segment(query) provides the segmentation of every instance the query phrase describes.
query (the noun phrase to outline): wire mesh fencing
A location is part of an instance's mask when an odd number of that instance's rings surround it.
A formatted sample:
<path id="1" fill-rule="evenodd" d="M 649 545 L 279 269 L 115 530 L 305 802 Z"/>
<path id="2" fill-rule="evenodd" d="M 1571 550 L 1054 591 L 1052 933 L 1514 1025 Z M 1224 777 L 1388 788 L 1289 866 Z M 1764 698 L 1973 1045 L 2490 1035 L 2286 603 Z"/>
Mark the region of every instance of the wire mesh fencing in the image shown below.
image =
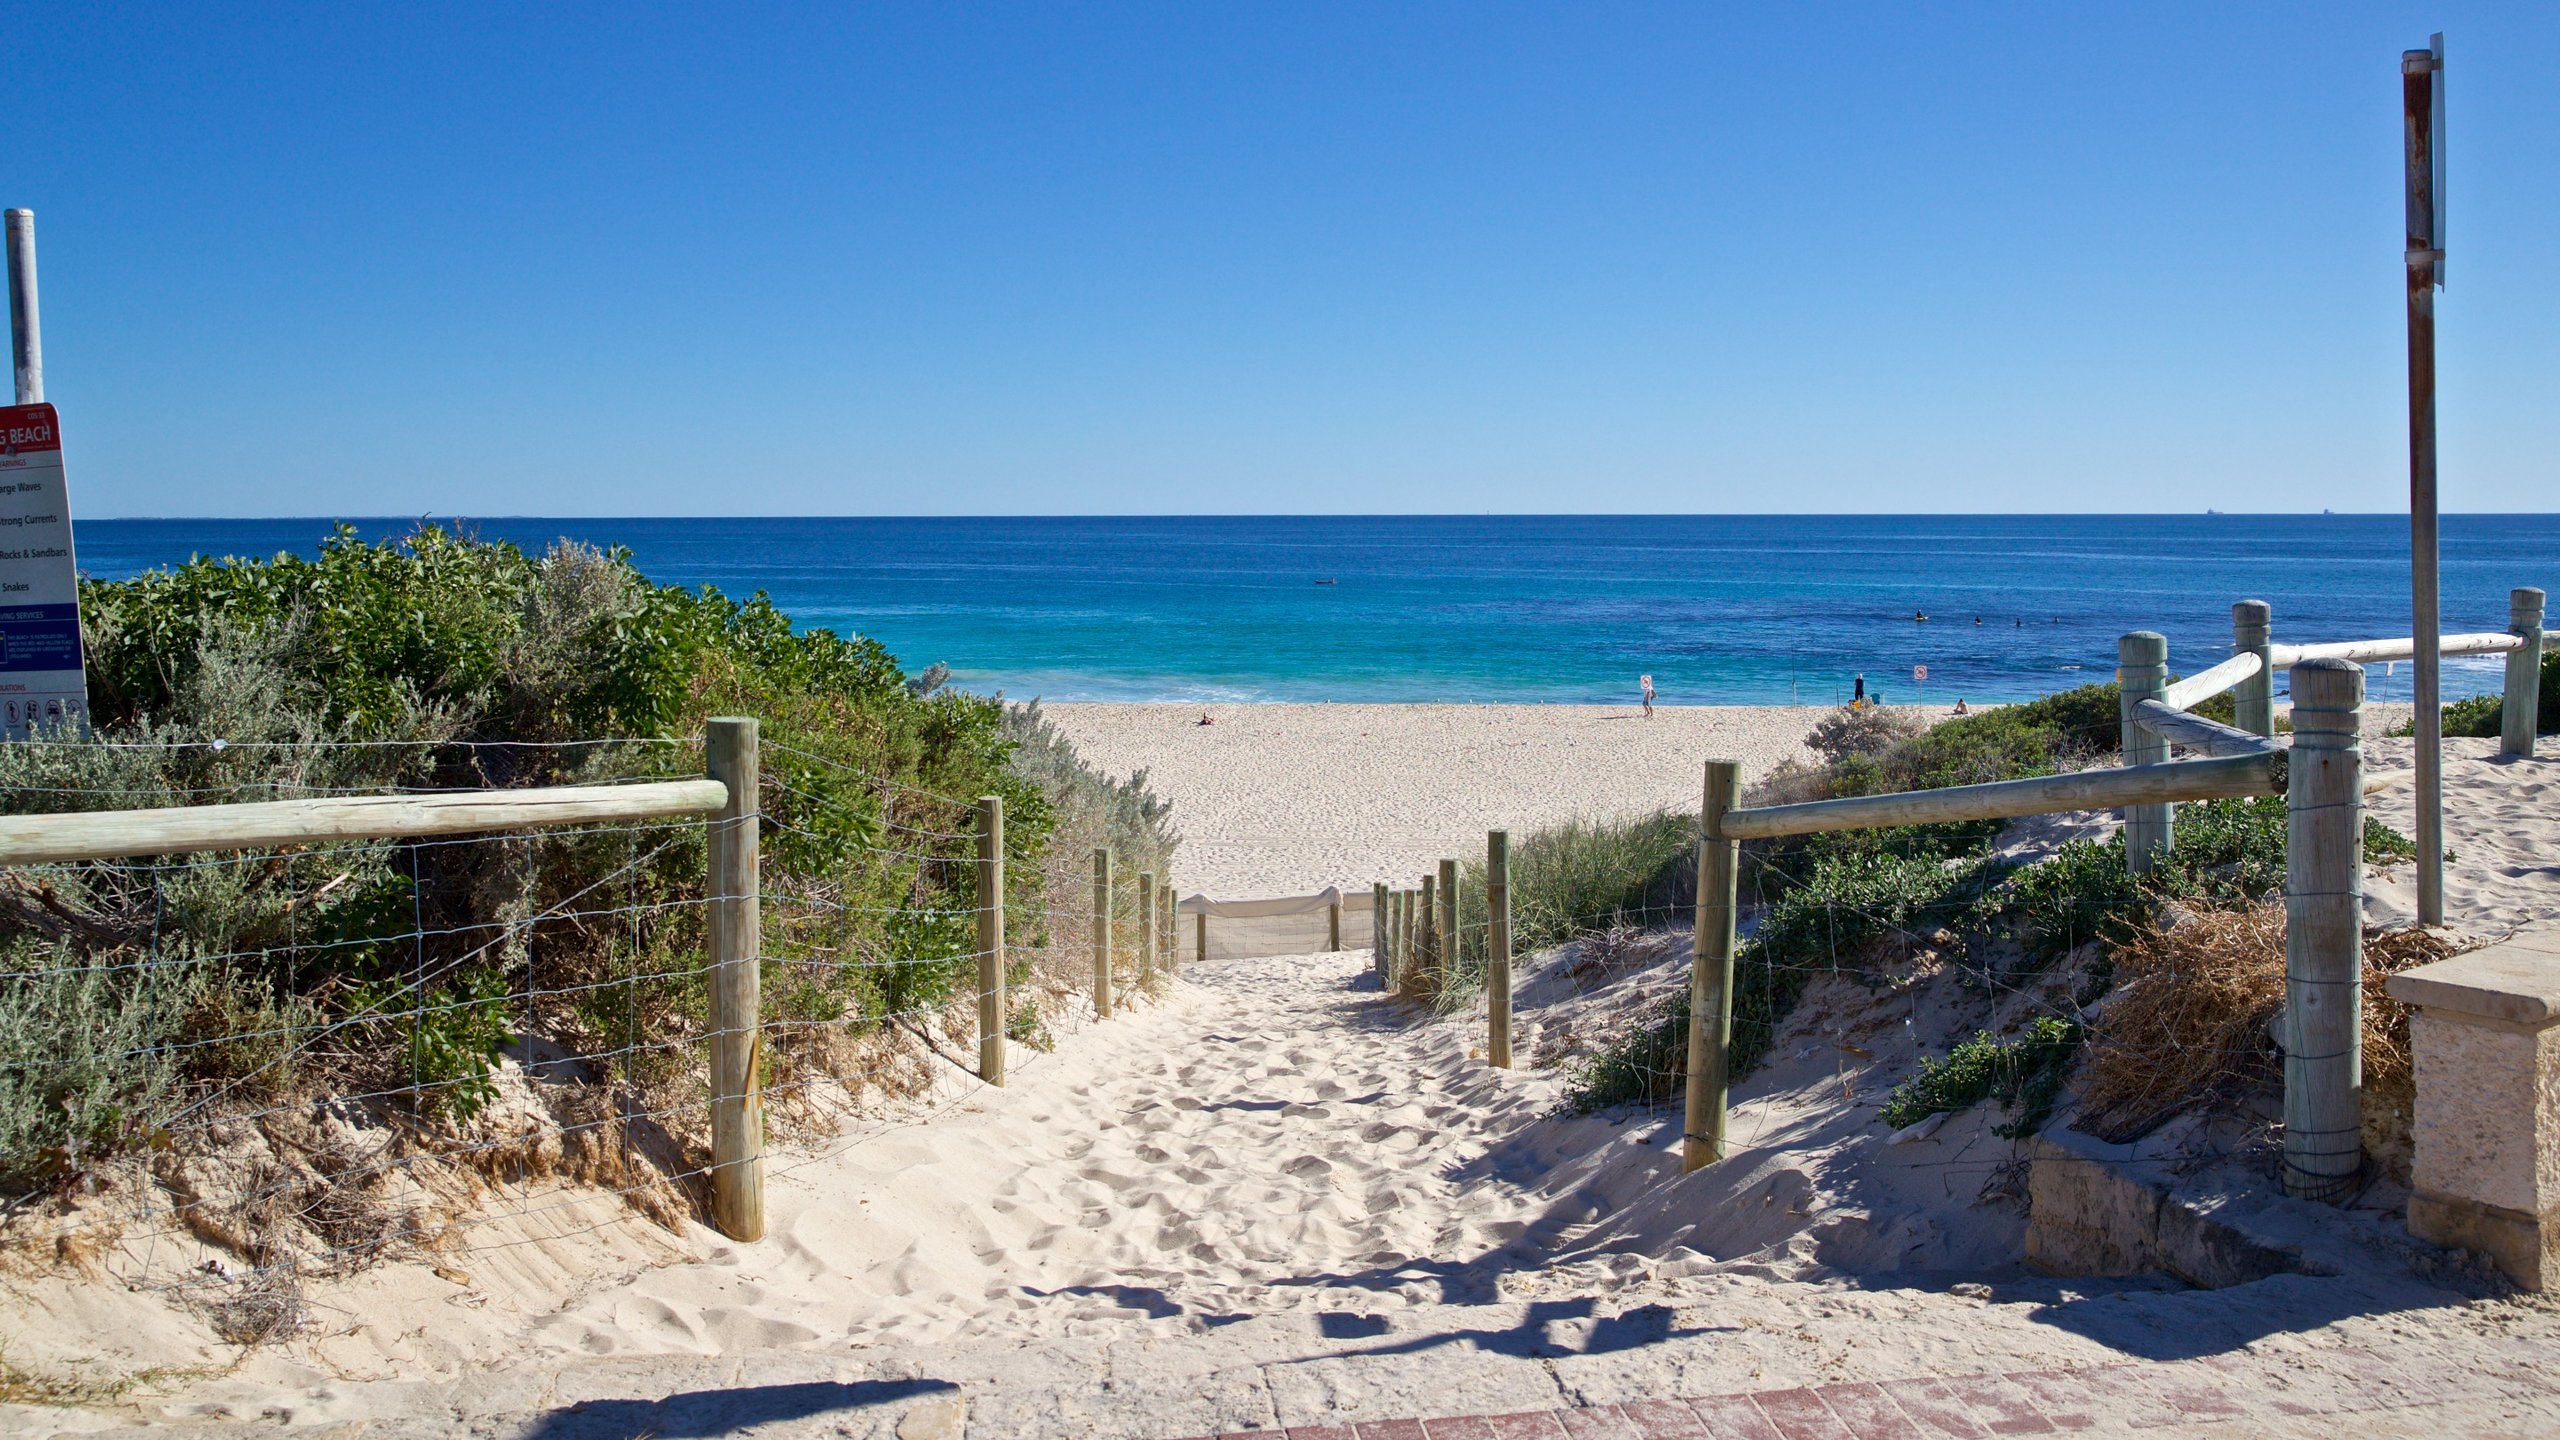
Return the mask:
<path id="1" fill-rule="evenodd" d="M 469 834 L 342 840 L 26 865 L 0 870 L 0 1244 L 174 1292 L 236 1342 L 288 1336 L 311 1321 L 299 1281 L 410 1253 L 449 1258 L 608 1222 L 633 1209 L 672 1228 L 705 1215 L 717 1167 L 711 1048 L 722 1032 L 713 940 L 713 824 L 693 815 Z M 781 1135 L 825 1139 L 950 1080 L 976 1081 L 960 1042 L 974 1031 L 980 958 L 972 802 L 776 745 L 745 808 L 761 846 L 755 933 L 757 1100 Z M 19 745 L 0 755 L 0 811 L 28 818 L 360 796 L 443 800 L 699 778 L 702 741 L 625 740 L 553 745 Z M 1098 918 L 1084 888 L 1056 886 L 1037 836 L 1017 840 L 1002 931 L 1016 1000 L 1006 1028 L 1032 1050 L 1093 1017 L 1083 989 L 1098 923 L 1136 957 L 1135 897 L 1122 894 Z"/>

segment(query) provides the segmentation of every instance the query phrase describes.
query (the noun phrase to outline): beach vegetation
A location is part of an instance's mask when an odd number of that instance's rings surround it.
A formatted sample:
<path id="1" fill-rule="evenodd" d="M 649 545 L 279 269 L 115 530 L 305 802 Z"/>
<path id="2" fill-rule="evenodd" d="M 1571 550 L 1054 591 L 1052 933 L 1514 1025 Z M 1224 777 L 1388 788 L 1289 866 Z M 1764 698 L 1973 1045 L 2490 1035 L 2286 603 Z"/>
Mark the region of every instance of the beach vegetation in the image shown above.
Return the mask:
<path id="1" fill-rule="evenodd" d="M 1919 948 L 1934 947 L 1943 931 L 1976 911 L 1990 871 L 1984 862 L 1954 865 L 1917 855 L 1827 856 L 1768 905 L 1758 924 L 1736 947 L 1730 1071 L 1739 1078 L 1764 1060 L 1782 1023 L 1810 981 L 1819 974 L 1870 974 Z M 1567 1106 L 1586 1111 L 1622 1104 L 1669 1101 L 1685 1083 L 1690 1000 L 1685 987 L 1661 1001 L 1654 1012 L 1582 1061 L 1568 1090 Z"/>
<path id="2" fill-rule="evenodd" d="M 1179 838 L 1142 777 L 1100 776 L 1034 711 L 908 677 L 875 639 L 793 626 L 768 598 L 653 584 L 624 553 L 563 542 L 538 555 L 431 525 L 384 543 L 339 527 L 311 558 L 208 559 L 81 588 L 94 727 L 0 748 L 0 812 L 139 808 L 401 790 L 507 788 L 699 776 L 705 718 L 740 713 L 762 723 L 763 993 L 776 1027 L 764 1057 L 769 1088 L 828 1074 L 858 1087 L 883 1075 L 842 1073 L 856 1039 L 895 1027 L 920 1033 L 974 985 L 975 798 L 998 795 L 1006 807 L 1010 938 L 1033 994 L 1056 999 L 1087 969 L 1050 951 L 1085 942 L 1091 844 L 1163 871 Z M 382 1123 L 419 1129 L 468 1126 L 494 1101 L 505 1056 L 538 1050 L 672 1133 L 675 1166 L 699 1162 L 707 1007 L 700 823 L 668 822 L 414 844 L 362 843 L 41 867 L 0 877 L 0 1192 L 12 1198 L 67 1185 L 119 1150 L 173 1145 L 165 1120 L 299 1097 L 363 1096 Z M 1038 1017 L 1011 1016 L 1018 1035 L 1044 1036 Z"/>
<path id="3" fill-rule="evenodd" d="M 1882 1123 L 1899 1130 L 1933 1114 L 1960 1112 L 1991 1099 L 2012 1110 L 2016 1118 L 1993 1131 L 2003 1138 L 2018 1139 L 2041 1128 L 2050 1115 L 2084 1035 L 2080 1024 L 2055 1015 L 2031 1019 L 2012 1037 L 2000 1038 L 1985 1030 L 1955 1045 L 1945 1057 L 1924 1057 L 1918 1071 L 1893 1089 L 1882 1110 Z"/>
<path id="4" fill-rule="evenodd" d="M 2080 953 L 2087 970 L 2074 993 L 2083 1004 L 2114 984 L 2113 953 L 2159 925 L 2164 912 L 2251 905 L 2283 892 L 2287 838 L 2286 801 L 2273 795 L 2181 805 L 2174 848 L 2148 876 L 2128 875 L 2122 836 L 2067 842 L 2039 862 L 2010 866 L 1951 826 L 1866 832 L 1855 842 L 1786 851 L 1792 872 L 1756 878 L 1762 914 L 1736 950 L 1731 1071 L 1738 1078 L 1764 1061 L 1779 1027 L 1812 977 L 1830 972 L 1887 978 L 1919 961 L 1968 963 L 1971 955 L 2003 952 L 2004 985 Z M 1689 1006 L 1683 989 L 1580 1063 L 1566 1103 L 1578 1110 L 1670 1101 L 1685 1083 Z M 2081 1033 L 2074 1027 L 2068 1040 L 2014 1056 L 2034 1081 L 2017 1125 L 2040 1124 L 2054 1086 L 2058 1086 Z M 1975 1071 L 1998 1076 L 2009 1062 L 1975 1048 L 1959 1066 L 1951 1055 L 1914 1098 L 1941 1094 Z M 2367 863 L 2388 864 L 2415 856 L 2409 838 L 2368 817 L 2363 840 Z M 1752 879 L 1756 847 L 1744 847 L 1745 879 Z"/>
<path id="5" fill-rule="evenodd" d="M 2448 737 L 2497 738 L 2503 734 L 2503 695 L 2494 693 L 2466 698 L 2443 705 L 2441 712 L 2441 733 Z M 2560 651 L 2547 651 L 2540 659 L 2535 733 L 2540 734 L 2560 734 Z M 2414 723 L 2405 722 L 2390 733 L 2403 736 L 2414 734 Z"/>
<path id="6" fill-rule="evenodd" d="M 2237 1102 L 2280 1082 L 2282 1057 L 2273 1025 L 2284 1004 L 2287 974 L 2284 905 L 2270 899 L 2184 908 L 2170 921 L 2143 925 L 2112 946 L 2113 992 L 2088 1026 L 2088 1048 L 2076 1082 L 2077 1127 L 2113 1143 L 2135 1140 L 2184 1110 Z M 2386 982 L 2393 973 L 2454 955 L 2465 946 L 2439 930 L 2369 927 L 2364 932 L 2362 1071 L 2366 1146 L 2404 1182 L 2413 1094 L 2408 1008 L 2390 996 Z"/>
<path id="7" fill-rule="evenodd" d="M 1514 955 L 1524 955 L 1580 938 L 1626 928 L 1667 926 L 1695 905 L 1696 817 L 1663 810 L 1619 820 L 1575 820 L 1516 838 L 1511 850 L 1510 893 Z M 1443 1012 L 1469 1005 L 1481 993 L 1487 952 L 1488 899 L 1485 862 L 1471 859 L 1460 867 L 1458 944 L 1437 977 L 1429 1003 Z"/>
<path id="8" fill-rule="evenodd" d="M 1805 737 L 1805 745 L 1827 764 L 1837 764 L 1855 757 L 1879 757 L 1927 729 L 1923 715 L 1918 710 L 1872 705 L 1837 708 L 1822 719 Z"/>

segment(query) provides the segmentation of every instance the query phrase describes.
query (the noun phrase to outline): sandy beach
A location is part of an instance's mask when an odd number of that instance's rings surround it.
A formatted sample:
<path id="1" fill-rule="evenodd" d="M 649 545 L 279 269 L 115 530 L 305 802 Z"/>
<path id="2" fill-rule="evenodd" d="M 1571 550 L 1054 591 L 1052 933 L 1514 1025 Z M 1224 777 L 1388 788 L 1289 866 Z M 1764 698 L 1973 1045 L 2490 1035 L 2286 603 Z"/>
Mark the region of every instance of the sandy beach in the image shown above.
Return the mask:
<path id="1" fill-rule="evenodd" d="M 1280 704 L 1208 707 L 1156 704 L 1055 704 L 1042 707 L 1092 763 L 1118 777 L 1145 768 L 1156 791 L 1172 799 L 1184 839 L 1175 876 L 1183 890 L 1229 899 L 1310 893 L 1331 884 L 1364 890 L 1373 880 L 1417 876 L 1444 856 L 1481 854 L 1487 828 L 1508 828 L 1516 835 L 1574 818 L 1615 818 L 1662 808 L 1695 810 L 1705 758 L 1737 759 L 1747 785 L 1787 759 L 1811 759 L 1801 740 L 1830 707 L 1657 707 L 1650 720 L 1632 706 Z"/>
<path id="2" fill-rule="evenodd" d="M 1145 1440 L 1416 1415 L 1558 1411 L 1813 1385 L 1849 1395 L 1977 1372 L 2018 1381 L 2140 1361 L 2154 1381 L 2184 1365 L 2239 1405 L 2276 1405 L 2305 1385 L 2321 1404 L 2378 1348 L 2426 1355 L 2431 1414 L 2453 1428 L 2525 1413 L 2469 1364 L 2560 1350 L 2551 1312 L 2451 1268 L 2374 1259 L 2408 1250 L 2389 1187 L 2343 1212 L 2247 1197 L 2225 1219 L 2305 1257 L 2301 1271 L 2213 1291 L 2152 1277 L 2052 1280 L 2021 1264 L 2020 1157 L 1984 1107 L 1899 1135 L 1877 1117 L 1891 1086 L 1956 1039 L 2049 1003 L 2033 993 L 1991 994 L 1931 965 L 1880 988 L 1843 973 L 1814 982 L 1763 1067 L 1736 1088 L 1730 1161 L 1683 1177 L 1674 1112 L 1561 1114 L 1573 1050 L 1686 983 L 1689 938 L 1677 928 L 1617 953 L 1576 945 L 1523 960 L 1519 1070 L 1485 1065 L 1481 1011 L 1429 1018 L 1379 992 L 1363 951 L 1195 965 L 1167 999 L 1106 1023 L 1066 1016 L 1054 1051 L 1025 1053 L 1009 1089 L 984 1090 L 955 1067 L 909 1106 L 773 1158 L 767 1240 L 740 1246 L 695 1222 L 666 1232 L 594 1194 L 549 1187 L 487 1195 L 485 1218 L 426 1258 L 308 1282 L 309 1327 L 290 1342 L 235 1354 L 161 1294 L 59 1274 L 6 1281 L 11 1363 L 56 1376 L 161 1374 L 93 1412 L 0 1404 L 0 1430 L 61 1435 L 119 1422 L 403 1435 L 703 1434 L 749 1419 L 771 1435 L 938 1437 L 1056 1434 Z M 1162 706 L 1056 706 L 1054 716 L 1106 766 L 1148 769 L 1186 824 L 1187 888 L 1274 894 L 1467 851 L 1483 828 L 1682 805 L 1703 756 L 1738 754 L 1754 776 L 1793 754 L 1818 711 L 1466 707 L 1279 706 L 1213 711 Z M 2449 896 L 2455 928 L 2495 934 L 2559 917 L 2560 758 L 2501 762 L 2487 740 L 2448 743 Z M 2134 1149 L 2168 1164 L 2246 1164 L 2248 1138 L 2174 1124 Z M 2406 913 L 2407 865 L 2368 875 L 2368 914 L 2381 921 Z M 222 1254 L 185 1241 L 152 1257 L 154 1274 L 198 1273 Z M 2408 742 L 2374 739 L 2374 769 L 2405 767 Z M 2406 786 L 2377 798 L 2380 818 L 2407 826 Z"/>

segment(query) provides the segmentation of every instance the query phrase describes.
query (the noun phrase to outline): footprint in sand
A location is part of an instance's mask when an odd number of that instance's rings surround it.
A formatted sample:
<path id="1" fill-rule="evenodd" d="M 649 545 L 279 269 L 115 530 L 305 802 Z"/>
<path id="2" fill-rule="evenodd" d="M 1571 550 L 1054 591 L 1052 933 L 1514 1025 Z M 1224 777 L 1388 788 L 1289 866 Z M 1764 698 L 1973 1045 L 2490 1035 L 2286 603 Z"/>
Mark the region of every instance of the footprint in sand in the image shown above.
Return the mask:
<path id="1" fill-rule="evenodd" d="M 1306 1153 L 1284 1163 L 1281 1168 L 1284 1173 L 1310 1179 L 1330 1175 L 1334 1168 L 1331 1162 L 1320 1156 Z"/>

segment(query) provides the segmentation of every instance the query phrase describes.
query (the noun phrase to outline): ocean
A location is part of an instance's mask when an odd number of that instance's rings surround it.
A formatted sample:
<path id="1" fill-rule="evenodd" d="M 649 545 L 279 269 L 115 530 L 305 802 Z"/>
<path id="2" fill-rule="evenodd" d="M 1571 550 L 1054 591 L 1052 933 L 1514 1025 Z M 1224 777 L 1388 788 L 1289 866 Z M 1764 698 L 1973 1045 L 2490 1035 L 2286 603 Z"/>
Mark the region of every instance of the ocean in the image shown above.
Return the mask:
<path id="1" fill-rule="evenodd" d="M 2111 676 L 2119 633 L 2143 628 L 2167 634 L 2173 669 L 2192 673 L 2227 654 L 2232 600 L 2269 600 L 2279 640 L 2296 642 L 2409 634 L 2407 523 L 2403 516 L 2206 516 L 1808 517 L 1623 516 L 466 519 L 476 534 L 537 549 L 561 538 L 626 547 L 654 580 L 746 594 L 762 589 L 799 624 L 873 635 L 915 672 L 939 661 L 967 689 L 1063 701 L 1632 702 L 1648 673 L 1665 704 L 1834 703 L 1861 677 L 1888 701 L 2018 700 Z M 2510 586 L 2560 586 L 2560 516 L 2456 516 L 2443 520 L 2443 602 L 2447 630 L 2504 630 Z M 126 519 L 80 523 L 77 558 L 91 576 L 117 578 L 202 556 L 315 553 L 329 520 Z M 2498 689 L 2500 660 L 2448 661 L 2447 698 Z M 2369 677 L 2374 699 L 2408 698 L 2407 665 Z M 371 537 L 403 534 L 414 519 L 351 520 Z"/>

